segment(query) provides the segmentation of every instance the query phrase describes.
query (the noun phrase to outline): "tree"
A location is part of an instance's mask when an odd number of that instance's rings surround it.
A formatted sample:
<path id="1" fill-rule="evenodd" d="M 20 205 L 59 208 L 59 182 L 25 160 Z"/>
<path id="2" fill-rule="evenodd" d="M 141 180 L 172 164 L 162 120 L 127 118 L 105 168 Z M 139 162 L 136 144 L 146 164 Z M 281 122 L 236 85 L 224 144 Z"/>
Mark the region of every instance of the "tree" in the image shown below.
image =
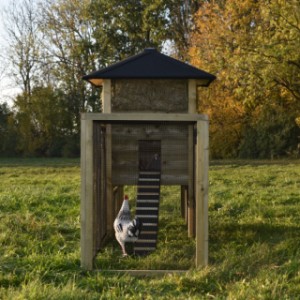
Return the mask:
<path id="1" fill-rule="evenodd" d="M 9 49 L 8 54 L 8 58 L 11 63 L 12 69 L 13 67 L 12 73 L 15 77 L 16 83 L 21 85 L 23 91 L 26 95 L 30 96 L 33 84 L 39 77 L 39 73 L 40 49 L 40 38 L 36 12 L 36 6 L 34 0 L 24 0 L 21 6 L 15 1 L 13 1 L 5 13 L 4 23 L 8 38 L 7 41 Z"/>
<path id="2" fill-rule="evenodd" d="M 244 1 L 240 3 L 231 0 L 227 0 L 221 5 L 212 2 L 203 4 L 196 15 L 196 30 L 192 38 L 191 57 L 193 63 L 216 74 L 218 79 L 207 101 L 214 104 L 209 112 L 212 118 L 212 129 L 216 132 L 223 132 L 223 138 L 230 142 L 231 124 L 240 123 L 237 138 L 231 142 L 227 155 L 235 152 L 241 156 L 264 157 L 271 157 L 289 152 L 291 148 L 296 147 L 297 139 L 297 128 L 296 120 L 299 115 L 299 104 L 297 91 L 299 91 L 299 78 L 297 70 L 297 65 L 299 61 L 299 26 L 297 22 L 299 18 L 299 6 L 295 5 L 297 1 L 290 1 L 287 5 L 286 1 L 272 0 L 267 2 L 255 1 Z M 219 110 L 222 106 L 218 105 L 221 101 L 228 104 L 228 108 L 232 113 L 221 114 Z M 218 114 L 228 126 L 224 129 L 217 120 Z M 224 158 L 224 149 L 218 147 L 214 151 Z M 222 138 L 215 134 L 211 140 Z M 271 136 L 268 143 L 264 143 L 267 136 Z M 273 117 L 276 111 L 278 111 L 278 117 Z M 252 149 L 252 156 L 247 149 Z M 255 143 L 255 149 L 251 146 Z M 235 110 L 239 114 L 234 114 Z"/>
<path id="3" fill-rule="evenodd" d="M 0 142 L 1 140 L 0 147 L 0 155 L 4 156 L 12 156 L 18 154 L 16 150 L 17 140 L 17 131 L 15 126 L 15 122 L 13 113 L 9 107 L 7 103 L 3 102 L 5 103 L 0 104 Z"/>

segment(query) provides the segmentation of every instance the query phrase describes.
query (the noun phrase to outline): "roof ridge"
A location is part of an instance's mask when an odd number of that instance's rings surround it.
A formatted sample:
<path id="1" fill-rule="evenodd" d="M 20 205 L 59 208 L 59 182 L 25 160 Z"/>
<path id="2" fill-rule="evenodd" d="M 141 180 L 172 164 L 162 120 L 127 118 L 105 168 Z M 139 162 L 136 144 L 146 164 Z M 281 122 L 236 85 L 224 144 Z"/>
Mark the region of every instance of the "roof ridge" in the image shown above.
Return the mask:
<path id="1" fill-rule="evenodd" d="M 101 69 L 102 73 L 105 73 L 115 69 L 117 69 L 129 63 L 137 60 L 146 55 L 148 55 L 152 52 L 148 51 L 145 51 L 144 49 L 144 51 L 133 56 L 128 57 L 118 62 L 112 64 L 112 65 L 105 67 Z M 83 79 L 85 79 L 84 77 L 91 75 L 99 71 L 95 71 L 88 75 L 83 76 Z M 158 52 L 157 50 L 154 51 Z"/>

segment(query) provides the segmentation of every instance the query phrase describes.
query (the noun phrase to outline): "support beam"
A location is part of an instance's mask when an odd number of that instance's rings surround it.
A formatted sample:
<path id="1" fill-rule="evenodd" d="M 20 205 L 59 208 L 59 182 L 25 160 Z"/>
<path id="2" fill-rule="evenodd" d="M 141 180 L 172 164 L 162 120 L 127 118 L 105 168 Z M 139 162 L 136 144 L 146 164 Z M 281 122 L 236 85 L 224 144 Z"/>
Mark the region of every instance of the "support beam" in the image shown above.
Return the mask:
<path id="1" fill-rule="evenodd" d="M 196 157 L 196 180 L 195 184 L 196 196 L 196 267 L 203 267 L 208 265 L 208 187 L 209 183 L 208 181 L 209 159 L 209 125 L 207 121 L 197 121 L 197 134 Z"/>
<path id="2" fill-rule="evenodd" d="M 188 236 L 190 237 L 195 237 L 195 205 L 194 184 L 194 127 L 193 125 L 189 125 L 188 132 L 188 181 L 187 202 L 187 214 Z"/>
<path id="3" fill-rule="evenodd" d="M 181 186 L 181 217 L 185 220 L 187 221 L 186 215 L 187 209 L 186 207 L 187 203 L 187 187 L 185 186 Z"/>
<path id="4" fill-rule="evenodd" d="M 93 269 L 94 249 L 94 239 L 93 232 L 94 216 L 93 207 L 94 209 L 93 200 L 94 200 L 93 193 L 93 134 L 93 121 L 89 120 L 82 120 L 81 123 L 81 192 L 81 204 L 80 208 L 81 220 L 81 264 L 82 268 L 89 270 Z"/>
<path id="5" fill-rule="evenodd" d="M 189 124 L 188 133 L 188 172 L 189 176 L 188 189 L 188 206 L 187 210 L 188 228 L 188 237 L 195 237 L 195 202 L 194 179 L 194 126 Z M 197 102 L 197 91 L 196 80 L 192 79 L 188 79 L 188 110 L 189 114 L 197 114 L 196 100 Z"/>
<path id="6" fill-rule="evenodd" d="M 109 123 L 106 127 L 106 156 L 105 154 L 106 160 L 106 191 L 107 213 L 107 232 L 108 236 L 111 236 L 113 232 L 114 208 L 113 196 L 112 173 L 112 139 L 111 135 L 112 131 L 112 127 Z M 102 102 L 102 110 L 104 114 L 111 114 L 112 109 L 111 108 L 111 79 L 103 79 Z"/>
<path id="7" fill-rule="evenodd" d="M 102 112 L 105 113 L 110 114 L 111 112 L 111 80 L 109 79 L 104 79 L 103 81 L 102 96 L 101 94 L 102 100 Z"/>
<path id="8" fill-rule="evenodd" d="M 189 114 L 196 114 L 197 112 L 197 87 L 196 80 L 192 79 L 189 79 L 188 82 L 188 110 Z"/>
<path id="9" fill-rule="evenodd" d="M 102 121 L 103 123 L 107 122 L 107 123 L 128 121 L 131 122 L 135 121 L 142 122 L 184 122 L 191 123 L 196 122 L 200 120 L 207 121 L 209 116 L 203 114 L 171 113 L 156 113 L 138 112 L 132 113 L 133 112 L 129 113 L 81 113 L 81 119 L 91 120 L 98 121 Z"/>

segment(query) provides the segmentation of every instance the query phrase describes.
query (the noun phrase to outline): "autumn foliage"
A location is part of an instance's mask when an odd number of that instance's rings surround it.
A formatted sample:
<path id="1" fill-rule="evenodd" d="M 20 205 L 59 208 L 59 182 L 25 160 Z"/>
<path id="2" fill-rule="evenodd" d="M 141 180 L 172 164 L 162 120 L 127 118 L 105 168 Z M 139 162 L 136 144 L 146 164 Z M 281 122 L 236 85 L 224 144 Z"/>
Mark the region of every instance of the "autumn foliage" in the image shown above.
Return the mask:
<path id="1" fill-rule="evenodd" d="M 225 1 L 212 1 L 203 3 L 194 18 L 195 29 L 191 37 L 190 57 L 191 63 L 217 75 L 217 81 L 213 84 L 208 92 L 199 90 L 199 110 L 209 114 L 211 121 L 211 153 L 213 157 L 241 157 L 270 158 L 287 155 L 297 155 L 297 146 L 300 137 L 299 128 L 300 104 L 300 7 L 298 1 L 245 1 L 239 2 L 231 0 Z"/>

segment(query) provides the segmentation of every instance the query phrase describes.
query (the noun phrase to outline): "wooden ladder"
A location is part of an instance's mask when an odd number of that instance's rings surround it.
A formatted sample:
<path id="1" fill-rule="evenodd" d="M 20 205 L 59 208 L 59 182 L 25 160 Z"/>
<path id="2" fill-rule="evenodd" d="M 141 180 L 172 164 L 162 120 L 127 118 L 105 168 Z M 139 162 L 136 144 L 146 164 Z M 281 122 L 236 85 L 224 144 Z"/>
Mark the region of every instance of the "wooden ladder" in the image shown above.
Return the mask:
<path id="1" fill-rule="evenodd" d="M 141 233 L 138 240 L 134 243 L 134 251 L 135 255 L 140 255 L 140 256 L 149 254 L 155 250 L 157 245 L 158 225 L 159 210 L 160 190 L 160 185 L 161 171 L 140 171 L 139 175 L 137 191 L 136 212 L 136 216 L 141 220 L 142 224 L 142 228 Z"/>

